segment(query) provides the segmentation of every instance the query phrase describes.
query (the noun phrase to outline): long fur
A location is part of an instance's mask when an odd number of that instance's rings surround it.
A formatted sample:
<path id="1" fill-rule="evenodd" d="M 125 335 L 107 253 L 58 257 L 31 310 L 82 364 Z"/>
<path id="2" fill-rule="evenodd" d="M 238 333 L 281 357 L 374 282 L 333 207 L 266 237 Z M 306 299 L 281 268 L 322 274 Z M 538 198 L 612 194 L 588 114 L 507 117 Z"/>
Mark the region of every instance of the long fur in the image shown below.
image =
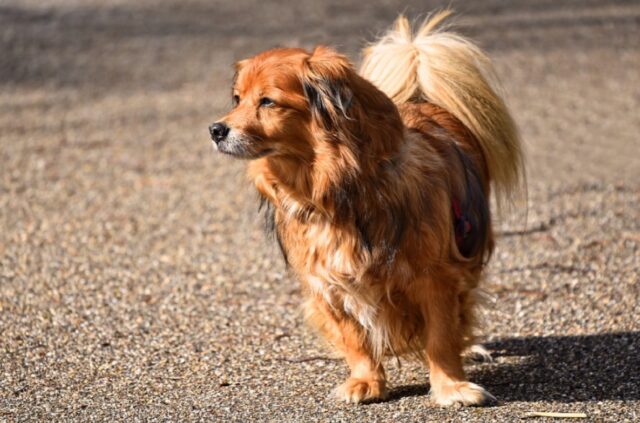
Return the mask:
<path id="1" fill-rule="evenodd" d="M 391 30 L 377 42 L 364 50 L 364 58 L 360 71 L 361 75 L 371 81 L 398 104 L 414 101 L 427 101 L 445 109 L 462 122 L 473 134 L 479 142 L 490 172 L 499 206 L 510 202 L 526 191 L 522 149 L 516 126 L 503 100 L 497 93 L 498 79 L 490 60 L 483 51 L 465 37 L 448 30 L 442 23 L 452 14 L 448 9 L 432 15 L 414 34 L 406 17 L 400 16 Z"/>
<path id="2" fill-rule="evenodd" d="M 352 374 L 338 390 L 339 397 L 352 402 L 385 397 L 386 379 L 382 363 L 385 354 L 411 354 L 429 364 L 433 395 L 437 403 L 482 404 L 493 398 L 484 389 L 465 380 L 461 359 L 462 350 L 473 342 L 474 310 L 483 268 L 494 246 L 488 197 L 491 180 L 504 190 L 514 189 L 521 173 L 521 155 L 515 128 L 503 104 L 472 62 L 487 58 L 468 42 L 446 33 L 437 33 L 445 40 L 438 44 L 429 32 L 442 15 L 438 15 L 418 33 L 419 47 L 401 40 L 409 36 L 406 20 L 399 19 L 395 31 L 369 50 L 363 69 L 364 76 L 377 77 L 381 90 L 357 73 L 346 57 L 323 45 L 310 52 L 299 49 L 274 49 L 238 63 L 233 92 L 238 104 L 223 120 L 229 131 L 227 137 L 215 140 L 220 151 L 250 159 L 248 174 L 266 204 L 266 227 L 274 232 L 290 268 L 302 282 L 307 296 L 306 317 L 346 359 Z M 424 46 L 434 64 L 404 72 L 414 54 L 420 56 Z M 389 55 L 387 65 L 377 53 Z"/>

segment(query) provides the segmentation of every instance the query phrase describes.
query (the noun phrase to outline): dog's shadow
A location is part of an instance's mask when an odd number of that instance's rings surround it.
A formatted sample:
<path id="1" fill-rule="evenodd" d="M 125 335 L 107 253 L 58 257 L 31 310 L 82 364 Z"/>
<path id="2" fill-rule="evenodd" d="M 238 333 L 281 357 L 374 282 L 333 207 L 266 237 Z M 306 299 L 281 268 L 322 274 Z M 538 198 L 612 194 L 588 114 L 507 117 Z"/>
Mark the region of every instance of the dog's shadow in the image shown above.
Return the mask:
<path id="1" fill-rule="evenodd" d="M 493 363 L 478 364 L 470 367 L 468 373 L 469 379 L 485 387 L 502 402 L 526 401 L 583 402 L 609 400 L 640 400 L 640 332 L 624 332 L 598 335 L 533 337 L 506 339 L 486 344 L 495 359 Z M 430 390 L 429 384 L 396 386 L 390 394 L 389 401 L 395 401 L 405 397 L 426 396 Z"/>

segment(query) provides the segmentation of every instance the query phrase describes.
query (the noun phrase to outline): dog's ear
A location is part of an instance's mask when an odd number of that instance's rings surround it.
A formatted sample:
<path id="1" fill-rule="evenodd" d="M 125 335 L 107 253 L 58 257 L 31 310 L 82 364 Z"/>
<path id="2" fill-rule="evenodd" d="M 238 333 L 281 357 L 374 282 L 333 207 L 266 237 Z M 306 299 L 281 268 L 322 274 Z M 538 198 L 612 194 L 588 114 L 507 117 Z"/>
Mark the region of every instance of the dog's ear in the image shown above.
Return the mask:
<path id="1" fill-rule="evenodd" d="M 232 86 L 234 87 L 237 81 L 238 77 L 239 74 L 244 67 L 248 64 L 250 60 L 249 59 L 245 59 L 239 61 L 234 64 L 234 73 L 233 77 Z"/>
<path id="2" fill-rule="evenodd" d="M 236 72 L 238 72 L 242 70 L 250 61 L 250 59 L 244 59 L 239 61 L 238 61 L 234 64 L 234 68 Z"/>
<path id="3" fill-rule="evenodd" d="M 323 124 L 327 130 L 338 126 L 345 120 L 350 120 L 348 112 L 352 105 L 354 100 L 350 82 L 354 71 L 348 59 L 328 47 L 317 46 L 311 56 L 306 60 L 302 77 L 303 89 L 313 116 Z"/>

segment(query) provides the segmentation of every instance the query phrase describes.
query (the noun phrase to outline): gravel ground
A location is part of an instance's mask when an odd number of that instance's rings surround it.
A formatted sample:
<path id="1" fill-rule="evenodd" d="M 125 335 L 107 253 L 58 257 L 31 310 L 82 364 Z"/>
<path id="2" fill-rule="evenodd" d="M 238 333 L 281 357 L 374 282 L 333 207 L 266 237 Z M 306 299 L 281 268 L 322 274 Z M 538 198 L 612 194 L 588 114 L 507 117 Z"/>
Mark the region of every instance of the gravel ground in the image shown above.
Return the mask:
<path id="1" fill-rule="evenodd" d="M 501 224 L 498 246 L 485 286 L 492 299 L 486 308 L 484 334 L 496 362 L 468 365 L 470 379 L 486 386 L 502 403 L 494 408 L 440 409 L 429 403 L 426 372 L 413 362 L 388 362 L 393 391 L 388 402 L 359 406 L 336 404 L 330 390 L 348 374 L 344 364 L 334 359 L 301 320 L 299 285 L 287 274 L 274 246 L 263 238 L 255 195 L 242 174 L 245 164 L 212 153 L 206 126 L 228 108 L 232 61 L 276 45 L 334 44 L 356 60 L 359 46 L 389 25 L 399 10 L 415 15 L 450 2 L 335 1 L 327 2 L 196 1 L 0 0 L 0 421 L 67 420 L 186 421 L 516 421 L 528 411 L 585 412 L 592 421 L 640 421 L 640 138 L 640 4 L 636 1 L 570 0 L 484 0 L 452 3 L 463 14 L 462 31 L 477 39 L 494 58 L 529 151 L 529 206 Z"/>

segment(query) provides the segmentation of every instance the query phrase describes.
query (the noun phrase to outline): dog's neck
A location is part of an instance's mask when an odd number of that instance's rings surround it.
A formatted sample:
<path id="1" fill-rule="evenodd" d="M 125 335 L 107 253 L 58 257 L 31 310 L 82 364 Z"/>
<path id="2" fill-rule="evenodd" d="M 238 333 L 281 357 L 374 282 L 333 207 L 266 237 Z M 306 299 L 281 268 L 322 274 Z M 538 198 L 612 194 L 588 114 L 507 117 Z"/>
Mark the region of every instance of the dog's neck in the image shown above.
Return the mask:
<path id="1" fill-rule="evenodd" d="M 393 158 L 369 162 L 362 159 L 367 156 L 371 157 L 367 151 L 356 153 L 342 145 L 325 145 L 320 153 L 310 162 L 293 158 L 277 157 L 266 157 L 253 161 L 249 167 L 249 175 L 260 194 L 278 208 L 289 214 L 294 214 L 304 218 L 313 214 L 333 220 L 342 220 L 345 216 L 351 214 L 349 209 L 357 198 L 359 192 L 373 192 L 381 186 L 386 186 L 387 170 Z M 364 186 L 373 183 L 380 186 Z"/>
<path id="2" fill-rule="evenodd" d="M 398 111 L 386 97 L 380 106 L 374 100 L 368 100 L 372 106 L 365 111 L 358 103 L 351 111 L 352 116 L 337 127 L 328 128 L 315 124 L 308 133 L 309 153 L 308 157 L 279 156 L 269 156 L 253 161 L 249 168 L 249 174 L 259 192 L 277 207 L 284 207 L 295 204 L 295 210 L 315 211 L 333 220 L 340 215 L 350 214 L 346 208 L 353 207 L 352 200 L 357 197 L 359 192 L 367 192 L 371 194 L 383 187 L 390 187 L 391 181 L 386 181 L 389 167 L 401 151 L 407 135 Z"/>

